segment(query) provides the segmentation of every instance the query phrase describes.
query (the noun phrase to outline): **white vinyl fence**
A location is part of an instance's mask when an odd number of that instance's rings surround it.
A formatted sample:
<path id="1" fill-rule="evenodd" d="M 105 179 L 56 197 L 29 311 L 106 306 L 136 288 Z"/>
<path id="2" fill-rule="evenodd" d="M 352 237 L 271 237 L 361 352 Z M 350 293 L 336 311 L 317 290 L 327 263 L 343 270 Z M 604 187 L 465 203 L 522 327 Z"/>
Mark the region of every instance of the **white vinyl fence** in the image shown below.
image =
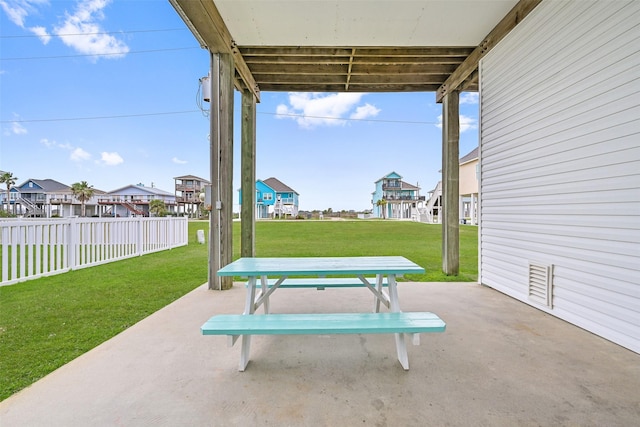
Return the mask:
<path id="1" fill-rule="evenodd" d="M 167 217 L 163 218 L 83 218 L 0 220 L 0 241 L 2 245 L 1 257 L 0 286 L 7 285 L 40 277 L 92 266 L 186 245 L 188 241 L 188 225 L 186 217 Z"/>

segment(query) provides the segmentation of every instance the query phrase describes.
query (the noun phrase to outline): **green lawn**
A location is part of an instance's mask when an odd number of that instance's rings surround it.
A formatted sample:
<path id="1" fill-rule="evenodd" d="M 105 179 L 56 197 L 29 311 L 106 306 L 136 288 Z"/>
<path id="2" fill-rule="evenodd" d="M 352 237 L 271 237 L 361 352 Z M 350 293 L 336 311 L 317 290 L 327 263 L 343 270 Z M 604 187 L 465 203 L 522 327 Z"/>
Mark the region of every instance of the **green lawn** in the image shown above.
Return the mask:
<path id="1" fill-rule="evenodd" d="M 447 276 L 442 273 L 441 242 L 441 226 L 404 221 L 325 221 L 277 221 L 257 222 L 256 227 L 256 256 L 355 256 L 402 255 L 425 268 L 427 273 L 423 275 L 408 275 L 405 279 L 413 281 L 472 281 L 477 279 L 477 226 L 460 226 L 460 274 L 456 276 Z M 234 230 L 234 259 L 239 256 L 239 228 Z"/>
<path id="2" fill-rule="evenodd" d="M 208 229 L 207 222 L 189 222 L 190 242 L 188 246 L 12 285 L 0 288 L 0 401 L 110 338 L 205 282 L 207 277 L 207 246 L 195 243 L 196 229 Z M 459 276 L 447 277 L 441 273 L 441 226 L 409 222 L 384 221 L 266 221 L 256 223 L 256 256 L 320 256 L 403 255 L 427 269 L 425 275 L 411 275 L 404 279 L 415 281 L 471 281 L 477 278 L 477 227 L 461 226 L 460 232 L 461 272 Z M 239 257 L 240 224 L 234 222 L 234 258 Z"/>

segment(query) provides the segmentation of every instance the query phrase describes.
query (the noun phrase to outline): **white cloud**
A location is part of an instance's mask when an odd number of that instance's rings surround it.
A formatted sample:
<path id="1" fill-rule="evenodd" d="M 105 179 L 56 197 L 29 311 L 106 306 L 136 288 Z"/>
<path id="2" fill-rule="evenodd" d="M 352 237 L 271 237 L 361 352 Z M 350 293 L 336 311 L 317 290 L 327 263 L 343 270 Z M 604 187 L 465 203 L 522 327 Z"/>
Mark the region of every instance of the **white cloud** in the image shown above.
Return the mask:
<path id="1" fill-rule="evenodd" d="M 459 100 L 459 104 L 478 104 L 479 98 L 479 94 L 476 92 L 465 92 L 460 95 Z"/>
<path id="2" fill-rule="evenodd" d="M 173 156 L 172 161 L 173 163 L 180 164 L 187 164 L 188 162 L 189 161 L 178 159 L 180 158 L 174 157 Z"/>
<path id="3" fill-rule="evenodd" d="M 477 124 L 477 120 L 468 116 L 460 115 L 459 119 L 460 125 L 460 133 L 464 132 L 468 130 L 473 130 L 478 128 Z"/>
<path id="4" fill-rule="evenodd" d="M 289 98 L 289 105 L 281 104 L 276 107 L 277 118 L 289 118 L 294 120 L 303 128 L 312 128 L 318 126 L 338 126 L 347 124 L 346 118 L 354 118 L 361 119 L 376 115 L 380 110 L 369 104 L 356 107 L 364 94 L 360 93 L 337 93 L 333 94 L 311 93 L 302 93 L 292 92 L 288 94 Z M 348 112 L 352 112 L 350 116 Z"/>
<path id="5" fill-rule="evenodd" d="M 57 148 L 68 151 L 70 152 L 69 159 L 78 163 L 91 160 L 94 157 L 88 152 L 82 148 L 74 146 L 67 142 L 63 143 L 59 143 L 54 140 L 50 140 L 46 138 L 41 138 L 40 143 L 48 148 Z M 100 156 L 100 160 L 96 160 L 95 163 L 107 166 L 116 166 L 124 162 L 124 159 L 116 152 L 102 152 Z"/>
<path id="6" fill-rule="evenodd" d="M 51 37 L 44 27 L 39 26 L 31 27 L 26 27 L 26 18 L 33 13 L 38 13 L 38 6 L 49 5 L 49 0 L 0 0 L 0 6 L 5 12 L 9 19 L 16 25 L 22 28 L 30 31 L 38 36 L 45 45 L 50 41 Z"/>
<path id="7" fill-rule="evenodd" d="M 70 151 L 74 151 L 76 148 L 67 142 L 65 143 L 58 143 L 58 142 L 54 140 L 50 140 L 47 138 L 42 138 L 39 142 L 48 148 L 58 148 Z M 77 149 L 83 151 L 85 150 L 79 149 Z"/>
<path id="8" fill-rule="evenodd" d="M 46 138 L 44 138 L 40 140 L 40 143 L 44 145 L 48 148 L 52 148 L 56 146 L 57 145 L 55 141 L 51 141 Z"/>
<path id="9" fill-rule="evenodd" d="M 22 28 L 25 28 L 25 19 L 31 14 L 37 11 L 37 6 L 41 5 L 45 5 L 50 2 L 47 0 L 0 0 L 0 6 L 5 12 L 9 19 L 16 25 Z"/>
<path id="10" fill-rule="evenodd" d="M 381 110 L 370 104 L 366 103 L 365 105 L 357 107 L 355 112 L 351 114 L 350 118 L 353 119 L 360 120 L 365 119 L 369 117 L 375 117 Z"/>
<path id="11" fill-rule="evenodd" d="M 75 148 L 71 153 L 70 158 L 73 161 L 79 162 L 88 160 L 91 158 L 91 154 L 81 148 L 77 147 L 79 148 Z"/>
<path id="12" fill-rule="evenodd" d="M 2 135 L 9 137 L 13 135 L 20 135 L 27 134 L 28 130 L 22 125 L 20 115 L 16 113 L 13 113 L 13 120 L 9 125 L 2 127 Z"/>
<path id="13" fill-rule="evenodd" d="M 28 132 L 27 130 L 21 123 L 17 122 L 13 122 L 11 126 L 11 133 L 12 133 L 16 135 L 27 134 Z"/>
<path id="14" fill-rule="evenodd" d="M 460 134 L 468 130 L 478 129 L 477 120 L 468 116 L 460 115 L 459 118 L 459 122 Z M 438 122 L 435 126 L 442 129 L 442 115 L 438 115 Z"/>
<path id="15" fill-rule="evenodd" d="M 29 30 L 35 34 L 41 40 L 44 45 L 48 44 L 51 39 L 51 35 L 47 32 L 46 28 L 39 26 L 35 27 L 30 27 Z"/>
<path id="16" fill-rule="evenodd" d="M 115 166 L 120 164 L 124 162 L 124 159 L 116 152 L 102 152 L 101 155 L 101 162 L 106 165 L 109 166 Z"/>
<path id="17" fill-rule="evenodd" d="M 54 33 L 60 37 L 64 44 L 83 54 L 95 55 L 102 54 L 112 54 L 105 57 L 107 58 L 119 58 L 124 56 L 130 50 L 124 42 L 109 34 L 104 34 L 104 29 L 96 22 L 104 19 L 103 9 L 109 4 L 111 0 L 82 0 L 78 3 L 74 14 L 67 13 L 64 21 L 62 25 L 55 28 Z"/>

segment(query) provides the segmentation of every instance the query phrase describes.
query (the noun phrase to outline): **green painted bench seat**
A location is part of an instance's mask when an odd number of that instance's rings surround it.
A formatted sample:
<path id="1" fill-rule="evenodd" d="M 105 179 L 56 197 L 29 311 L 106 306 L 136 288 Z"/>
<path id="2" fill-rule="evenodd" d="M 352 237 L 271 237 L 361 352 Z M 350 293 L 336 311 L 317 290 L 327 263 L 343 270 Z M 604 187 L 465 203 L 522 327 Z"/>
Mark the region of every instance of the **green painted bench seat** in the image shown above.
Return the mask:
<path id="1" fill-rule="evenodd" d="M 203 335 L 271 335 L 324 334 L 376 334 L 399 333 L 445 332 L 446 323 L 433 313 L 423 312 L 386 312 L 382 313 L 283 314 L 255 315 L 217 315 L 209 319 L 201 328 Z"/>
<path id="2" fill-rule="evenodd" d="M 338 288 L 361 287 L 365 287 L 365 284 L 358 278 L 286 278 L 279 287 L 282 288 L 315 288 L 319 290 L 322 290 L 326 288 Z M 274 286 L 278 279 L 268 279 L 268 289 Z M 376 287 L 376 277 L 371 278 L 365 278 L 372 286 Z M 386 277 L 382 281 L 382 287 L 388 287 L 388 281 Z M 260 280 L 257 280 L 256 286 L 260 289 L 261 285 Z M 248 281 L 245 285 L 248 286 Z"/>

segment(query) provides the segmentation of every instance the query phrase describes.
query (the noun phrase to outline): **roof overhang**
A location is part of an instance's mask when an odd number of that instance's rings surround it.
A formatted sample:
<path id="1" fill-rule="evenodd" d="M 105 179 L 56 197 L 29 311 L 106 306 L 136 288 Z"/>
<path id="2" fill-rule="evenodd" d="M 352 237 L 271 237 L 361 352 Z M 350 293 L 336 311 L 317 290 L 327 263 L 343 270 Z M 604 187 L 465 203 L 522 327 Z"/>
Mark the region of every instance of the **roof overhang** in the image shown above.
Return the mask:
<path id="1" fill-rule="evenodd" d="M 542 0 L 383 0 L 371 1 L 325 0 L 294 1 L 288 0 L 169 0 L 201 45 L 214 53 L 225 53 L 233 56 L 235 67 L 235 86 L 240 90 L 250 89 L 258 99 L 260 91 L 351 92 L 382 92 L 437 91 L 438 102 L 450 90 L 477 91 L 477 68 L 479 60 Z"/>

